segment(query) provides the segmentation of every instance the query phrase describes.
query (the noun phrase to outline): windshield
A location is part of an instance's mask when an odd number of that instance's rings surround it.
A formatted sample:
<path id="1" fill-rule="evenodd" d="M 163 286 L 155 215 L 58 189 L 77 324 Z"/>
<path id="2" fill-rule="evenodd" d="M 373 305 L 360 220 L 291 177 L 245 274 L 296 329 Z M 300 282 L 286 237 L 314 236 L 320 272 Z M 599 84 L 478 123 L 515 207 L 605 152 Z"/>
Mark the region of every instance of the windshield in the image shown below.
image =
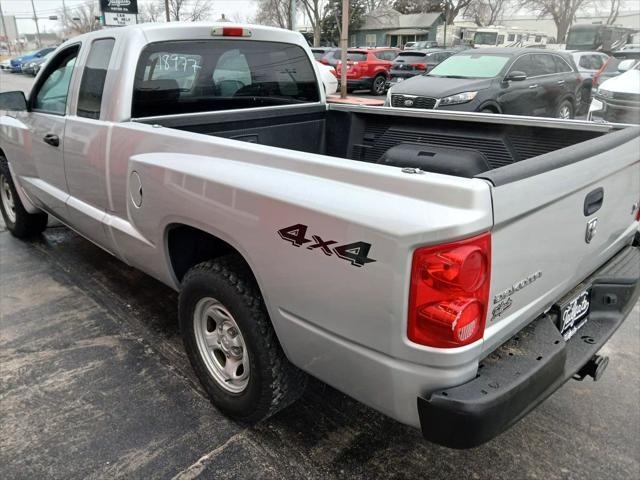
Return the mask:
<path id="1" fill-rule="evenodd" d="M 360 62 L 361 61 L 366 61 L 367 57 L 367 53 L 358 51 L 351 51 L 347 50 L 347 61 L 351 61 L 355 62 L 356 61 Z M 339 49 L 333 52 L 333 58 L 337 60 L 341 60 L 342 51 Z"/>
<path id="2" fill-rule="evenodd" d="M 426 53 L 420 52 L 401 52 L 394 61 L 397 63 L 404 63 L 421 62 L 425 62 Z"/>
<path id="3" fill-rule="evenodd" d="M 474 38 L 474 42 L 476 45 L 480 44 L 485 45 L 495 45 L 498 36 L 497 32 L 476 32 Z"/>
<path id="4" fill-rule="evenodd" d="M 326 52 L 319 50 L 312 50 L 313 55 L 316 60 L 319 60 L 323 58 L 326 54 Z"/>
<path id="5" fill-rule="evenodd" d="M 598 29 L 576 29 L 570 31 L 567 38 L 567 45 L 594 45 L 596 42 L 596 38 L 598 33 Z"/>
<path id="6" fill-rule="evenodd" d="M 481 54 L 458 54 L 450 57 L 433 69 L 427 76 L 462 78 L 487 78 L 496 77 L 501 71 L 511 57 L 503 55 Z"/>
<path id="7" fill-rule="evenodd" d="M 320 101 L 318 87 L 314 71 L 306 52 L 299 46 L 274 42 L 243 40 L 218 40 L 161 42 L 148 45 L 142 53 L 136 71 L 132 112 L 132 117 L 141 117 L 267 106 Z"/>

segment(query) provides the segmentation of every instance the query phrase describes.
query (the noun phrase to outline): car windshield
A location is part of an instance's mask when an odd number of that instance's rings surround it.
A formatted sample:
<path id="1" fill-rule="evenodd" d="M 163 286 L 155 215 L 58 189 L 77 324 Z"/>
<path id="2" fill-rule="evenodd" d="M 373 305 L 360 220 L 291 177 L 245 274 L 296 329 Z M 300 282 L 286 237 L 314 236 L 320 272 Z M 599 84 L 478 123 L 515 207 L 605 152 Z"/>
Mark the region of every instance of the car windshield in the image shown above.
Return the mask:
<path id="1" fill-rule="evenodd" d="M 458 78 L 487 78 L 496 77 L 500 72 L 508 61 L 510 57 L 506 55 L 482 54 L 458 54 L 450 57 L 433 69 L 427 76 Z"/>
<path id="2" fill-rule="evenodd" d="M 313 55 L 316 60 L 319 60 L 323 58 L 326 54 L 326 52 L 322 50 L 312 50 Z"/>
<path id="3" fill-rule="evenodd" d="M 594 43 L 598 32 L 596 29 L 575 29 L 570 31 L 567 39 L 567 45 L 590 45 Z"/>
<path id="4" fill-rule="evenodd" d="M 347 50 L 347 61 L 354 61 L 352 62 L 358 61 L 358 62 L 362 61 L 366 61 L 367 57 L 367 53 L 359 51 L 351 51 Z M 341 60 L 342 51 L 339 49 L 333 52 L 333 58 L 337 60 Z"/>
<path id="5" fill-rule="evenodd" d="M 401 63 L 424 62 L 427 53 L 421 52 L 400 52 L 394 61 Z"/>
<path id="6" fill-rule="evenodd" d="M 497 38 L 497 32 L 476 32 L 474 38 L 474 43 L 477 45 L 495 45 Z"/>

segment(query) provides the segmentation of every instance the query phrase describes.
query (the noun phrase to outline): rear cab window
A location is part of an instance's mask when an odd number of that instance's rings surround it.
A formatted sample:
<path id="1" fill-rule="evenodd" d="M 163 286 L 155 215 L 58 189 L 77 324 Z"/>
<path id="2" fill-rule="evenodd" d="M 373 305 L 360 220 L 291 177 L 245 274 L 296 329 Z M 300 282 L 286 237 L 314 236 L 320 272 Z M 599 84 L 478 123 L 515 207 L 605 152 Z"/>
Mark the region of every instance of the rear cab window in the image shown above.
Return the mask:
<path id="1" fill-rule="evenodd" d="M 296 45 L 250 40 L 217 40 L 209 40 L 160 42 L 148 45 L 141 54 L 135 75 L 132 114 L 134 118 L 162 115 L 167 115 L 317 102 L 321 99 L 312 63 L 304 49 Z"/>
<path id="2" fill-rule="evenodd" d="M 97 39 L 92 42 L 90 51 L 85 66 L 83 70 L 79 93 L 77 109 L 77 116 L 86 118 L 99 119 L 101 110 L 101 105 L 103 93 L 108 67 L 115 42 L 113 38 Z"/>

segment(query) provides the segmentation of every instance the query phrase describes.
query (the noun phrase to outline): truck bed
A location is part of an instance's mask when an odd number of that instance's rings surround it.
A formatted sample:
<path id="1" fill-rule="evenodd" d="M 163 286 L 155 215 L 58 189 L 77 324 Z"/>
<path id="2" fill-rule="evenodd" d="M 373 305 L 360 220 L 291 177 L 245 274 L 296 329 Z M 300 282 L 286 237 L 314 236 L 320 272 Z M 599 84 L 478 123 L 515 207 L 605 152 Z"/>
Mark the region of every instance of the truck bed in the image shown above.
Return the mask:
<path id="1" fill-rule="evenodd" d="M 253 109 L 235 112 L 218 112 L 145 118 L 139 121 L 187 131 L 305 152 L 314 153 L 372 163 L 385 163 L 385 157 L 389 150 L 399 145 L 427 146 L 445 151 L 450 148 L 452 156 L 461 151 L 479 152 L 487 161 L 484 171 L 474 171 L 474 176 L 600 137 L 611 131 L 614 126 L 590 125 L 584 122 L 561 122 L 531 118 L 479 115 L 473 117 L 429 112 L 425 115 L 414 111 L 409 116 L 369 107 L 335 106 L 328 107 L 312 105 L 275 108 L 260 112 Z M 430 169 L 428 161 L 422 161 L 422 170 L 438 172 L 438 165 Z M 394 166 L 416 166 L 407 158 L 407 165 L 394 163 Z"/>

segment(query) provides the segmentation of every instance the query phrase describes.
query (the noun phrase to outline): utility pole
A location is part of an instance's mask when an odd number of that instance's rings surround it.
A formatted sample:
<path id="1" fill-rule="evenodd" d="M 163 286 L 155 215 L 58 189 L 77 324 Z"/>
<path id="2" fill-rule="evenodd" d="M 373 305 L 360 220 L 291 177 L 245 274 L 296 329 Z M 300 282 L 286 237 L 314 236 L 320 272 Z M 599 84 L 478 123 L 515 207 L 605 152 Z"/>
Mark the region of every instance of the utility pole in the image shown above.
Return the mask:
<path id="1" fill-rule="evenodd" d="M 292 31 L 296 31 L 297 9 L 297 1 L 295 0 L 290 0 L 290 28 Z"/>
<path id="2" fill-rule="evenodd" d="M 31 2 L 33 13 L 33 18 L 35 22 L 37 34 L 37 43 L 39 48 L 42 48 L 42 45 L 40 35 L 38 20 L 33 0 L 31 0 Z"/>
<path id="3" fill-rule="evenodd" d="M 2 26 L 4 34 L 6 41 L 8 52 L 10 56 L 12 55 L 10 41 L 8 31 L 6 25 L 4 14 L 3 15 L 1 3 L 0 4 L 0 18 L 2 22 Z"/>
<path id="4" fill-rule="evenodd" d="M 341 98 L 347 98 L 347 53 L 348 43 L 349 11 L 349 0 L 342 0 L 342 21 L 340 45 L 341 49 Z"/>
<path id="5" fill-rule="evenodd" d="M 65 0 L 62 0 L 62 14 L 63 32 L 63 36 L 66 41 L 67 24 L 66 7 Z"/>
<path id="6" fill-rule="evenodd" d="M 168 22 L 172 21 L 170 19 L 170 17 L 169 0 L 165 0 L 165 11 L 166 21 Z"/>

